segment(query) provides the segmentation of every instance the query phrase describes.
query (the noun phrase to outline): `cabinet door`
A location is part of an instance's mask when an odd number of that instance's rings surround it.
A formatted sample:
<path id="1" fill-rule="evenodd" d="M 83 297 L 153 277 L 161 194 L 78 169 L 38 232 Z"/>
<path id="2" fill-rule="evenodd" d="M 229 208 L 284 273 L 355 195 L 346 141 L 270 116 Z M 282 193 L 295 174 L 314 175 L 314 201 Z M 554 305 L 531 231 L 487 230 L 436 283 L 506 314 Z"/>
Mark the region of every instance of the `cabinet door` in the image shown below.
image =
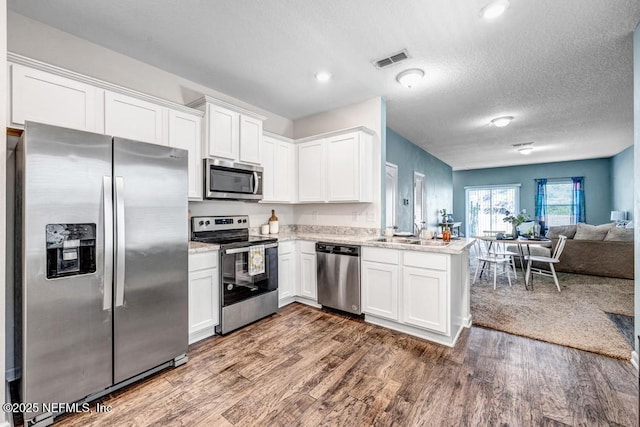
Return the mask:
<path id="1" fill-rule="evenodd" d="M 365 261 L 361 261 L 362 285 L 362 308 L 364 313 L 392 320 L 399 321 L 398 301 L 399 297 L 398 266 Z"/>
<path id="2" fill-rule="evenodd" d="M 188 175 L 189 188 L 188 195 L 190 200 L 202 200 L 203 193 L 202 188 L 201 131 L 201 118 L 200 116 L 174 110 L 169 110 L 169 146 L 184 149 L 189 151 L 188 164 L 189 177 Z"/>
<path id="3" fill-rule="evenodd" d="M 404 267 L 402 284 L 403 294 L 403 316 L 402 321 L 407 324 L 443 333 L 449 333 L 447 285 L 447 273 L 443 271 L 438 271 L 408 267 Z"/>
<path id="4" fill-rule="evenodd" d="M 294 145 L 283 141 L 278 141 L 277 143 L 275 156 L 277 167 L 275 171 L 275 200 L 282 202 L 293 202 L 293 186 L 294 164 Z"/>
<path id="5" fill-rule="evenodd" d="M 360 197 L 360 174 L 359 143 L 358 133 L 350 133 L 343 135 L 329 138 L 326 143 L 327 157 L 327 200 L 330 202 L 358 201 Z"/>
<path id="6" fill-rule="evenodd" d="M 89 85 L 41 71 L 13 64 L 11 68 L 10 124 L 24 126 L 26 120 L 93 132 L 97 131 L 96 126 L 96 93 L 99 89 Z"/>
<path id="7" fill-rule="evenodd" d="M 295 265 L 294 253 L 288 253 L 279 255 L 278 264 L 278 292 L 279 300 L 281 301 L 287 298 L 294 296 Z"/>
<path id="8" fill-rule="evenodd" d="M 166 141 L 163 137 L 163 125 L 165 112 L 165 108 L 159 105 L 125 95 L 107 91 L 105 94 L 105 133 L 109 135 L 140 141 L 166 145 Z"/>
<path id="9" fill-rule="evenodd" d="M 208 107 L 208 127 L 207 156 L 220 157 L 233 160 L 238 160 L 239 132 L 239 113 L 233 111 L 225 108 L 210 104 Z"/>
<path id="10" fill-rule="evenodd" d="M 300 202 L 325 202 L 325 159 L 324 140 L 318 140 L 304 143 L 298 145 L 298 198 Z"/>
<path id="11" fill-rule="evenodd" d="M 243 162 L 259 164 L 261 159 L 260 155 L 260 151 L 263 134 L 263 121 L 249 116 L 240 115 L 240 149 L 239 160 Z"/>
<path id="12" fill-rule="evenodd" d="M 189 273 L 189 326 L 190 342 L 193 341 L 191 337 L 196 334 L 198 340 L 207 336 L 214 335 L 214 328 L 219 322 L 219 297 L 218 274 L 217 268 L 198 270 Z M 208 331 L 204 334 L 201 332 Z"/>
<path id="13" fill-rule="evenodd" d="M 277 170 L 276 157 L 277 140 L 266 136 L 263 139 L 261 153 L 261 162 L 263 169 L 263 201 L 266 202 L 276 201 L 276 194 L 275 187 Z"/>
<path id="14" fill-rule="evenodd" d="M 300 296 L 311 299 L 315 301 L 317 300 L 317 278 L 316 255 L 307 253 L 300 253 L 300 260 L 299 264 L 300 272 Z"/>

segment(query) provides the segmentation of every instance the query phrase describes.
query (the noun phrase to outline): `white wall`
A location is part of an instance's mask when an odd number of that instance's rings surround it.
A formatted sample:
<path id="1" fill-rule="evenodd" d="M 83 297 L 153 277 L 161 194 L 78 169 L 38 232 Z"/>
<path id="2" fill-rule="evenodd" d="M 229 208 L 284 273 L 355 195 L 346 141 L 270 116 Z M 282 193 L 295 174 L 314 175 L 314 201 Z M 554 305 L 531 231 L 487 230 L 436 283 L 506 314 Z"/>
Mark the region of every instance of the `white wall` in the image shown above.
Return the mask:
<path id="1" fill-rule="evenodd" d="M 6 134 L 6 119 L 7 91 L 3 89 L 0 93 L 0 201 L 0 228 L 3 237 L 0 241 L 0 278 L 5 278 L 5 253 L 7 242 L 5 235 L 6 225 Z M 6 69 L 7 71 L 6 57 L 7 35 L 5 30 L 7 27 L 7 5 L 6 0 L 0 0 L 0 82 L 7 82 Z M 0 386 L 2 386 L 3 402 L 9 401 L 5 394 L 5 318 L 4 313 L 0 317 Z M 0 306 L 4 311 L 5 303 L 5 292 L 0 292 Z M 7 425 L 4 410 L 0 414 L 0 425 Z M 5 283 L 5 287 L 13 285 Z"/>
<path id="2" fill-rule="evenodd" d="M 7 34 L 8 51 L 89 76 L 180 104 L 186 104 L 204 95 L 208 95 L 266 116 L 264 130 L 288 137 L 293 137 L 293 124 L 291 120 L 236 99 L 210 88 L 201 85 L 103 47 L 10 11 L 8 12 Z"/>
<path id="3" fill-rule="evenodd" d="M 640 25 L 638 25 L 634 32 L 633 40 L 634 70 L 634 151 L 634 200 L 635 248 L 635 305 L 635 331 L 634 335 L 635 343 L 635 350 L 634 359 L 636 364 L 638 364 L 638 354 L 640 351 L 640 344 L 636 338 L 640 333 L 640 223 L 640 129 Z"/>
<path id="4" fill-rule="evenodd" d="M 312 225 L 345 226 L 367 228 L 380 228 L 382 207 L 381 194 L 381 163 L 383 126 L 382 118 L 383 101 L 379 96 L 366 101 L 299 119 L 294 121 L 294 135 L 296 139 L 351 127 L 364 126 L 375 132 L 374 142 L 373 171 L 373 203 L 341 204 L 324 204 L 296 205 L 295 210 L 295 224 Z"/>

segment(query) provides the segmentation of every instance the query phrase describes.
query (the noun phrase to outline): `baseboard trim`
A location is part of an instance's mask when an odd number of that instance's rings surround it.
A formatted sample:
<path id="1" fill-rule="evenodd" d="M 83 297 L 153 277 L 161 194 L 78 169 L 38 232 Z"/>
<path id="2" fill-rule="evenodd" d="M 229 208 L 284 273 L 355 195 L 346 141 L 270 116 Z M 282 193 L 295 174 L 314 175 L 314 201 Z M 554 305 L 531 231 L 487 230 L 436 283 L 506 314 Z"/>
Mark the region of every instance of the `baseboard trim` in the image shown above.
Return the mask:
<path id="1" fill-rule="evenodd" d="M 317 308 L 322 308 L 322 306 L 315 301 L 303 297 L 297 296 L 295 297 L 295 301 L 312 307 Z"/>
<path id="2" fill-rule="evenodd" d="M 634 350 L 631 354 L 631 360 L 630 360 L 632 364 L 636 369 L 636 370 L 640 370 L 639 354 Z"/>
<path id="3" fill-rule="evenodd" d="M 365 322 L 366 322 L 417 337 L 439 344 L 449 347 L 454 347 L 457 339 L 463 327 L 459 327 L 454 336 L 450 336 L 425 330 L 374 316 L 365 314 Z"/>

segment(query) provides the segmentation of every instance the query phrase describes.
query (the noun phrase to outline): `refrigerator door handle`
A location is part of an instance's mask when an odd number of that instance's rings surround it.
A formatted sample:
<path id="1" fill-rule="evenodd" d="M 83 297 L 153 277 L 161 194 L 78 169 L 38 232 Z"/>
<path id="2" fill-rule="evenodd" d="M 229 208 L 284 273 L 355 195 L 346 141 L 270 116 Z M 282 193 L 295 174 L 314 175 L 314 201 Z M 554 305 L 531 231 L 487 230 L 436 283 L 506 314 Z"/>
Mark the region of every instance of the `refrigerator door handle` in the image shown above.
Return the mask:
<path id="1" fill-rule="evenodd" d="M 104 261 L 103 304 L 103 310 L 108 310 L 112 309 L 113 299 L 113 224 L 112 180 L 111 176 L 103 176 L 103 224 L 104 228 L 103 232 L 104 240 Z"/>
<path id="2" fill-rule="evenodd" d="M 124 306 L 124 291 L 125 269 L 125 231 L 124 194 L 123 192 L 124 182 L 122 177 L 115 177 L 115 195 L 116 213 L 115 218 L 116 228 L 116 238 L 115 289 L 115 307 Z"/>

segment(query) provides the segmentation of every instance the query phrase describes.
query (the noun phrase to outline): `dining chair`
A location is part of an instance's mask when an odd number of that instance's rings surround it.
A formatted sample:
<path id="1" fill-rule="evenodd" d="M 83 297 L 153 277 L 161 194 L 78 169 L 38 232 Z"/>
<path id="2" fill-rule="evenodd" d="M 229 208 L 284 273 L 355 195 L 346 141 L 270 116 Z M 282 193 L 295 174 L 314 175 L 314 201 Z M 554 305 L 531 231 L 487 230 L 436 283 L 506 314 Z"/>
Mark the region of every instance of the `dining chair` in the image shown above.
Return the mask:
<path id="1" fill-rule="evenodd" d="M 512 262 L 511 258 L 499 256 L 494 254 L 489 251 L 485 241 L 477 238 L 474 243 L 476 254 L 476 268 L 473 281 L 473 285 L 476 283 L 479 271 L 491 270 L 491 265 L 493 265 L 493 288 L 496 289 L 497 278 L 498 274 L 506 274 L 509 282 L 509 286 L 511 286 L 511 279 L 510 275 L 511 263 Z M 502 266 L 502 272 L 498 273 L 498 265 Z"/>
<path id="2" fill-rule="evenodd" d="M 488 249 L 489 253 L 510 259 L 511 263 L 512 270 L 514 274 L 514 279 L 517 279 L 517 272 L 515 263 L 515 259 L 519 255 L 507 250 L 506 243 L 509 241 L 502 241 L 496 240 L 489 243 Z M 484 230 L 483 232 L 485 236 L 490 237 L 495 237 L 498 233 L 503 231 Z"/>
<path id="3" fill-rule="evenodd" d="M 553 253 L 550 257 L 535 255 L 526 255 L 525 259 L 527 262 L 527 268 L 525 278 L 525 284 L 528 284 L 532 274 L 536 274 L 548 277 L 553 277 L 556 286 L 559 292 L 561 291 L 555 269 L 553 264 L 560 263 L 559 259 L 564 249 L 566 243 L 567 237 L 563 235 L 560 235 L 557 245 L 554 249 Z M 545 269 L 534 267 L 532 266 L 533 262 L 546 263 L 549 265 L 549 269 Z"/>

